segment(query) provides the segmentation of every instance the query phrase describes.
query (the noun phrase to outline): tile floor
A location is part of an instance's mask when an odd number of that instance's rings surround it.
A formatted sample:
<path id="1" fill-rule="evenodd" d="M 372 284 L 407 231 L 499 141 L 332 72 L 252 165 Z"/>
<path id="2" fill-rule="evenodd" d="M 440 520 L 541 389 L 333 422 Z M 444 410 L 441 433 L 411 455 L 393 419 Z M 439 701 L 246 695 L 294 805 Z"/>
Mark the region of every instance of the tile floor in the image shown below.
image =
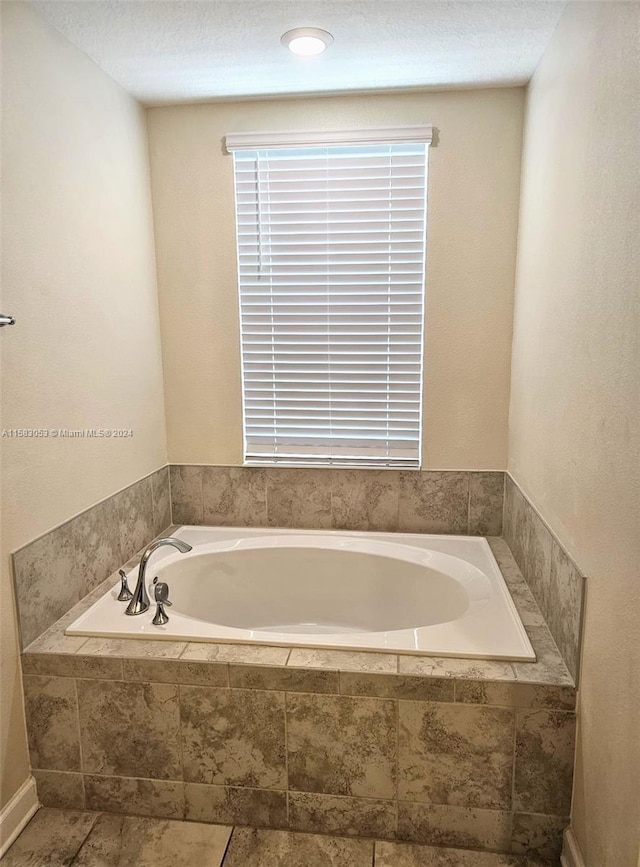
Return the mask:
<path id="1" fill-rule="evenodd" d="M 494 854 L 474 851 L 277 831 L 83 812 L 57 810 L 43 808 L 35 816 L 2 860 L 2 867 L 324 867 L 470 867 L 556 867 L 545 862 L 523 856 Z"/>

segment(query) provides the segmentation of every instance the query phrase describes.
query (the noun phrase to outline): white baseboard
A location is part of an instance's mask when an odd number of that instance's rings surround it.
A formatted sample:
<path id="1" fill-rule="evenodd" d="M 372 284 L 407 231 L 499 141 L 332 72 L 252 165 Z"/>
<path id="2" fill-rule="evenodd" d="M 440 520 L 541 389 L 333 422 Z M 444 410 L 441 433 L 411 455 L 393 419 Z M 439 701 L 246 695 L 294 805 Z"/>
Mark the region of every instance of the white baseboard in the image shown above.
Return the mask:
<path id="1" fill-rule="evenodd" d="M 561 861 L 562 867 L 585 867 L 585 862 L 579 847 L 570 827 L 564 831 L 563 845 L 563 849 L 561 857 Z"/>
<path id="2" fill-rule="evenodd" d="M 34 777 L 29 777 L 2 810 L 0 814 L 0 860 L 39 808 L 39 804 Z"/>

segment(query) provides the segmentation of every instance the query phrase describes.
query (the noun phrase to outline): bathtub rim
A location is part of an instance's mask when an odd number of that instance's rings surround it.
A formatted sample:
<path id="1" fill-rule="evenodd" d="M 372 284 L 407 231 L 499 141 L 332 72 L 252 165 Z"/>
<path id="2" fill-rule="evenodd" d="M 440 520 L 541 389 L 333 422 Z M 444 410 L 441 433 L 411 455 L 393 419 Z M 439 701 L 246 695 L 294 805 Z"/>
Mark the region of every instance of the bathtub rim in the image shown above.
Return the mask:
<path id="1" fill-rule="evenodd" d="M 359 635 L 371 635 L 376 633 L 349 634 L 350 641 L 325 640 L 313 642 L 307 639 L 299 640 L 292 634 L 266 633 L 243 635 L 248 630 L 219 629 L 216 636 L 203 636 L 202 631 L 178 635 L 176 631 L 176 617 L 172 628 L 154 627 L 136 618 L 129 618 L 123 622 L 124 630 L 98 631 L 84 627 L 91 614 L 110 596 L 114 599 L 120 583 L 111 587 L 87 610 L 66 627 L 65 635 L 76 637 L 123 640 L 184 641 L 190 643 L 236 644 L 338 651 L 388 654 L 392 653 L 411 656 L 479 660 L 513 663 L 534 663 L 537 657 L 501 569 L 486 537 L 447 534 L 396 533 L 338 530 L 316 530 L 262 527 L 228 527 L 193 525 L 181 525 L 171 529 L 171 535 L 182 539 L 181 534 L 216 533 L 230 538 L 284 535 L 288 536 L 341 537 L 388 540 L 399 545 L 404 538 L 412 539 L 417 547 L 426 548 L 428 542 L 449 545 L 456 542 L 480 550 L 490 567 L 492 580 L 502 603 L 506 606 L 511 623 L 515 627 L 524 652 L 503 653 L 471 651 L 467 648 L 458 651 L 454 649 L 426 650 L 401 641 L 395 646 L 371 646 L 371 642 L 353 643 Z M 184 556 L 168 549 L 158 552 L 156 563 L 167 564 Z M 131 581 L 137 574 L 137 565 L 129 566 L 127 573 Z M 398 637 L 389 632 L 392 638 Z"/>

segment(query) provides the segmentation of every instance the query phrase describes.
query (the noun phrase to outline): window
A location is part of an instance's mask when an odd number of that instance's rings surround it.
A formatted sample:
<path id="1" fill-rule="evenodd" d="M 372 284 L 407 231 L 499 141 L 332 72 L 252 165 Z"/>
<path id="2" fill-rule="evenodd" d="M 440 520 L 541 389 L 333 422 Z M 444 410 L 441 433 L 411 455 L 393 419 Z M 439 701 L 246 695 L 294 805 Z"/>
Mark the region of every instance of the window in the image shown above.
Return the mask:
<path id="1" fill-rule="evenodd" d="M 427 158 L 431 127 L 409 128 L 343 134 L 240 134 L 227 136 L 227 148 L 234 154 L 241 331 L 245 462 L 418 467 L 420 462 Z"/>

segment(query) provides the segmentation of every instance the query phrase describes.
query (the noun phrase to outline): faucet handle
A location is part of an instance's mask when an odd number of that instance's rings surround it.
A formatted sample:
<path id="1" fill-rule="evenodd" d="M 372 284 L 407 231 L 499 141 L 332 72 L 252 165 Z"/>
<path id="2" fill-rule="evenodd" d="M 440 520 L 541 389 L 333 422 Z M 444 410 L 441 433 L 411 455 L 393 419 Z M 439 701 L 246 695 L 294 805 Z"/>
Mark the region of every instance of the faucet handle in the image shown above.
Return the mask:
<path id="1" fill-rule="evenodd" d="M 158 581 L 157 575 L 153 580 L 155 601 L 170 606 L 173 604 L 168 600 L 169 588 L 167 583 Z"/>
<path id="2" fill-rule="evenodd" d="M 169 618 L 165 610 L 165 606 L 170 606 L 173 604 L 168 600 L 169 588 L 165 582 L 158 582 L 157 575 L 153 580 L 155 601 L 157 605 L 156 612 L 152 620 L 152 625 L 164 625 L 168 622 Z"/>
<path id="3" fill-rule="evenodd" d="M 131 600 L 133 595 L 128 585 L 126 573 L 120 568 L 119 574 L 121 581 L 121 588 L 118 597 L 117 596 L 118 601 L 127 601 Z"/>

